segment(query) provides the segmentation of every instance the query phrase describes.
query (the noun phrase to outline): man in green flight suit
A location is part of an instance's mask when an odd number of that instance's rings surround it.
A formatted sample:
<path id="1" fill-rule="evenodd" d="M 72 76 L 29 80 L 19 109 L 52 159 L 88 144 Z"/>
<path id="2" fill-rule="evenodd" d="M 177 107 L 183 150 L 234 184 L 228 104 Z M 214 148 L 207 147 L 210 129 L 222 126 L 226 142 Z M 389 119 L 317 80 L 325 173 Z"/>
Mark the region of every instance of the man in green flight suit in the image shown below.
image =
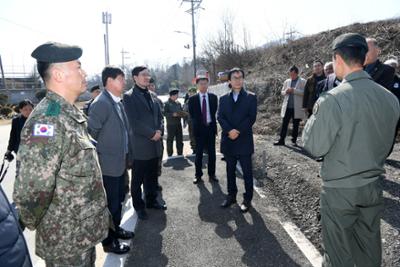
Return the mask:
<path id="1" fill-rule="evenodd" d="M 365 38 L 359 34 L 349 33 L 337 37 L 333 43 L 333 57 L 335 74 L 343 83 L 320 97 L 314 107 L 313 114 L 306 124 L 302 137 L 304 144 L 304 148 L 316 157 L 324 157 L 321 169 L 321 176 L 323 181 L 320 199 L 321 211 L 322 239 L 324 251 L 324 257 L 323 266 L 337 266 L 344 267 L 357 266 L 364 267 L 381 265 L 381 245 L 380 222 L 383 205 L 381 182 L 385 161 L 389 154 L 394 141 L 395 129 L 400 113 L 399 103 L 393 94 L 373 81 L 369 75 L 363 71 L 363 65 L 368 48 Z"/>
<path id="2" fill-rule="evenodd" d="M 164 106 L 164 114 L 166 118 L 167 130 L 167 153 L 170 158 L 173 153 L 173 142 L 175 138 L 176 140 L 177 155 L 183 155 L 183 137 L 181 119 L 187 114 L 183 110 L 181 103 L 177 100 L 179 95 L 179 90 L 176 88 L 171 88 L 169 92 L 170 97 Z"/>
<path id="3" fill-rule="evenodd" d="M 95 266 L 95 245 L 107 237 L 110 219 L 101 172 L 95 147 L 92 143 L 87 130 L 87 118 L 74 104 L 79 95 L 86 90 L 86 75 L 78 59 L 83 54 L 80 47 L 50 42 L 39 46 L 32 52 L 32 56 L 37 60 L 38 71 L 44 82 L 47 89 L 47 95 L 35 108 L 26 122 L 21 134 L 21 142 L 18 154 L 18 158 L 21 163 L 19 174 L 16 178 L 14 187 L 13 198 L 20 212 L 22 222 L 29 230 L 36 230 L 36 254 L 45 260 L 47 266 Z"/>

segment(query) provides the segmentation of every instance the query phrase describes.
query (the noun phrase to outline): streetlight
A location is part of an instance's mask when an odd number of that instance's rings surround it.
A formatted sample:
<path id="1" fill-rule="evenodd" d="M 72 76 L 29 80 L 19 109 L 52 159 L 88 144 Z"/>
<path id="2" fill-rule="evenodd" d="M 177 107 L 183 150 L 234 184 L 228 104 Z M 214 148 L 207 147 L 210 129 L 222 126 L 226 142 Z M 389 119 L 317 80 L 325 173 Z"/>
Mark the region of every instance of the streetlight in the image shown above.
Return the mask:
<path id="1" fill-rule="evenodd" d="M 111 24 L 111 13 L 106 12 L 102 12 L 102 21 L 105 26 L 106 32 L 104 36 L 105 54 L 105 64 L 108 65 L 109 65 L 110 62 L 109 57 L 109 45 L 108 28 L 108 24 Z"/>

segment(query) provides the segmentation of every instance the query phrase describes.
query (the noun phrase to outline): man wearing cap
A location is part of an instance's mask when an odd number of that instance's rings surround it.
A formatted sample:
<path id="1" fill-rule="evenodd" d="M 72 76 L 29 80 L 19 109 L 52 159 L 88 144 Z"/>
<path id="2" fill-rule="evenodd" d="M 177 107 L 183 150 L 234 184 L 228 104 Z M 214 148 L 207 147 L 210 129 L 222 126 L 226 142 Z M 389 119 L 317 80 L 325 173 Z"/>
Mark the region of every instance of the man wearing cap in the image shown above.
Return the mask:
<path id="1" fill-rule="evenodd" d="M 23 224 L 31 230 L 36 230 L 36 254 L 45 260 L 47 266 L 94 266 L 95 258 L 95 246 L 107 236 L 110 220 L 100 167 L 95 147 L 92 143 L 87 130 L 86 117 L 74 104 L 79 95 L 86 91 L 86 75 L 78 59 L 82 54 L 81 48 L 58 43 L 46 43 L 36 48 L 32 53 L 32 57 L 36 58 L 38 71 L 47 88 L 47 95 L 32 112 L 21 133 L 21 142 L 18 155 L 21 165 L 20 172 L 15 181 L 13 198 L 19 209 Z"/>
<path id="2" fill-rule="evenodd" d="M 145 208 L 152 209 L 163 210 L 167 209 L 166 205 L 162 204 L 157 201 L 157 180 L 158 162 L 161 155 L 161 142 L 163 126 L 162 121 L 162 114 L 160 108 L 153 95 L 149 92 L 148 88 L 151 77 L 148 68 L 144 66 L 138 66 L 132 69 L 132 75 L 135 83 L 134 87 L 124 94 L 123 101 L 128 119 L 133 131 L 131 143 L 133 154 L 133 159 L 131 189 L 132 202 L 139 219 L 146 220 L 148 216 Z M 145 195 L 145 202 L 142 198 L 142 186 L 143 184 Z"/>
<path id="3" fill-rule="evenodd" d="M 170 96 L 164 107 L 164 114 L 166 119 L 167 127 L 167 151 L 168 157 L 171 157 L 173 153 L 173 142 L 176 138 L 176 147 L 178 156 L 182 155 L 183 151 L 183 139 L 181 119 L 185 117 L 181 103 L 177 101 L 179 94 L 179 90 L 176 88 L 172 88 L 168 91 Z"/>
<path id="4" fill-rule="evenodd" d="M 90 105 L 91 105 L 94 100 L 101 92 L 100 86 L 98 85 L 94 85 L 90 90 L 91 95 L 91 99 L 84 104 L 83 110 L 84 114 L 88 116 L 89 112 Z"/>
<path id="5" fill-rule="evenodd" d="M 216 115 L 218 104 L 218 100 L 216 95 L 208 92 L 208 86 L 209 80 L 206 75 L 198 75 L 196 78 L 196 82 L 198 93 L 190 97 L 188 104 L 189 112 L 193 125 L 193 130 L 196 140 L 195 169 L 195 177 L 192 183 L 197 184 L 202 181 L 202 177 L 203 173 L 202 168 L 203 152 L 205 148 L 207 148 L 208 154 L 208 164 L 207 164 L 209 180 L 211 182 L 216 182 L 218 181 L 215 175 L 216 157 L 215 141 L 217 133 Z"/>
<path id="6" fill-rule="evenodd" d="M 194 155 L 195 153 L 196 145 L 195 136 L 193 130 L 193 123 L 189 113 L 189 98 L 197 93 L 197 89 L 195 86 L 191 86 L 188 90 L 187 97 L 185 100 L 184 107 L 183 105 L 183 110 L 189 114 L 185 119 L 184 117 L 184 127 L 186 123 L 188 127 L 189 138 L 190 142 L 190 146 L 193 152 Z"/>
<path id="7" fill-rule="evenodd" d="M 373 81 L 369 75 L 363 71 L 363 65 L 368 48 L 365 38 L 359 34 L 348 33 L 338 36 L 333 43 L 333 58 L 335 74 L 343 82 L 338 86 L 320 96 L 314 107 L 313 114 L 306 124 L 302 137 L 304 144 L 304 148 L 316 157 L 325 157 L 321 167 L 322 191 L 320 196 L 322 237 L 324 252 L 324 261 L 323 266 L 381 266 L 381 245 L 380 222 L 383 207 L 382 188 L 380 184 L 384 170 L 385 161 L 393 144 L 396 124 L 400 114 L 399 104 L 395 96 L 383 87 Z"/>

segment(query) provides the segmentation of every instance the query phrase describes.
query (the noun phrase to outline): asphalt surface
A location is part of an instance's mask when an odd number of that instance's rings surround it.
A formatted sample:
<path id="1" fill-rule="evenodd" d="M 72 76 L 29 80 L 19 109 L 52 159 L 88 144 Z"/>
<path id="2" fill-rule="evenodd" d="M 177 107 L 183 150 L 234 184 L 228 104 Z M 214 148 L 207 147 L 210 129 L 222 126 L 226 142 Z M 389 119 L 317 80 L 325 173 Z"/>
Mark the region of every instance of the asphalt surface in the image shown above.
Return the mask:
<path id="1" fill-rule="evenodd" d="M 192 184 L 194 172 L 194 157 L 172 159 L 165 161 L 163 165 L 163 173 L 159 180 L 163 188 L 161 198 L 168 204 L 168 211 L 161 211 L 149 210 L 149 219 L 145 221 L 138 221 L 135 231 L 136 235 L 132 243 L 131 251 L 126 260 L 125 266 L 220 266 L 311 266 L 307 260 L 283 229 L 278 220 L 274 215 L 274 207 L 270 207 L 255 194 L 253 202 L 254 207 L 246 214 L 241 213 L 238 204 L 224 210 L 218 206 L 224 200 L 226 189 L 226 180 L 225 163 L 217 156 L 217 175 L 220 183 L 210 183 L 207 176 L 203 176 L 204 183 L 197 185 Z M 239 194 L 238 201 L 242 201 L 243 181 L 238 179 Z"/>

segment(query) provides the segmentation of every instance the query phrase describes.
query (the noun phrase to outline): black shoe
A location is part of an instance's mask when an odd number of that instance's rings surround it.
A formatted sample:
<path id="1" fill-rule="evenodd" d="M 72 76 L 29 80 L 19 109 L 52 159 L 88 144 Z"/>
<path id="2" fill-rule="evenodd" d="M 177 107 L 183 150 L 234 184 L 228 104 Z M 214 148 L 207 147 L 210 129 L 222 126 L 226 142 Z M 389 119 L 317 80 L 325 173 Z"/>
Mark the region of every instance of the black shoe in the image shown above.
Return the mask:
<path id="1" fill-rule="evenodd" d="M 319 157 L 317 158 L 314 159 L 318 162 L 320 162 L 324 161 L 324 158 L 323 157 Z"/>
<path id="2" fill-rule="evenodd" d="M 165 204 L 161 204 L 156 201 L 155 202 L 150 204 L 146 204 L 146 208 L 149 209 L 163 210 L 167 210 L 167 206 Z"/>
<path id="3" fill-rule="evenodd" d="M 272 144 L 275 146 L 284 146 L 285 144 L 285 142 L 280 140 L 275 142 Z"/>
<path id="4" fill-rule="evenodd" d="M 195 177 L 193 181 L 193 184 L 198 184 L 198 183 L 202 182 L 202 178 L 200 177 Z"/>
<path id="5" fill-rule="evenodd" d="M 115 232 L 115 237 L 119 239 L 128 240 L 132 239 L 135 235 L 133 232 L 125 230 L 121 228 L 119 228 L 118 231 Z"/>
<path id="6" fill-rule="evenodd" d="M 103 248 L 104 252 L 109 253 L 114 253 L 119 255 L 124 254 L 130 251 L 130 247 L 129 246 L 125 244 L 121 244 L 118 240 L 114 240 L 114 241 L 110 243 L 111 244 L 104 246 L 103 244 Z"/>
<path id="7" fill-rule="evenodd" d="M 161 192 L 163 189 L 161 185 L 157 185 L 156 188 L 156 190 Z"/>
<path id="8" fill-rule="evenodd" d="M 143 209 L 144 210 L 140 210 L 136 211 L 137 215 L 140 220 L 147 220 L 148 218 L 147 212 Z"/>
<path id="9" fill-rule="evenodd" d="M 236 200 L 235 198 L 227 197 L 221 205 L 222 208 L 227 208 L 232 205 L 238 202 Z"/>
<path id="10" fill-rule="evenodd" d="M 211 175 L 213 176 L 209 176 L 209 182 L 218 182 L 218 180 L 215 175 Z"/>
<path id="11" fill-rule="evenodd" d="M 250 208 L 251 206 L 251 202 L 245 201 L 244 200 L 240 206 L 240 209 L 242 213 L 246 213 Z"/>
<path id="12" fill-rule="evenodd" d="M 226 161 L 225 158 L 226 157 L 221 157 L 221 161 Z"/>

